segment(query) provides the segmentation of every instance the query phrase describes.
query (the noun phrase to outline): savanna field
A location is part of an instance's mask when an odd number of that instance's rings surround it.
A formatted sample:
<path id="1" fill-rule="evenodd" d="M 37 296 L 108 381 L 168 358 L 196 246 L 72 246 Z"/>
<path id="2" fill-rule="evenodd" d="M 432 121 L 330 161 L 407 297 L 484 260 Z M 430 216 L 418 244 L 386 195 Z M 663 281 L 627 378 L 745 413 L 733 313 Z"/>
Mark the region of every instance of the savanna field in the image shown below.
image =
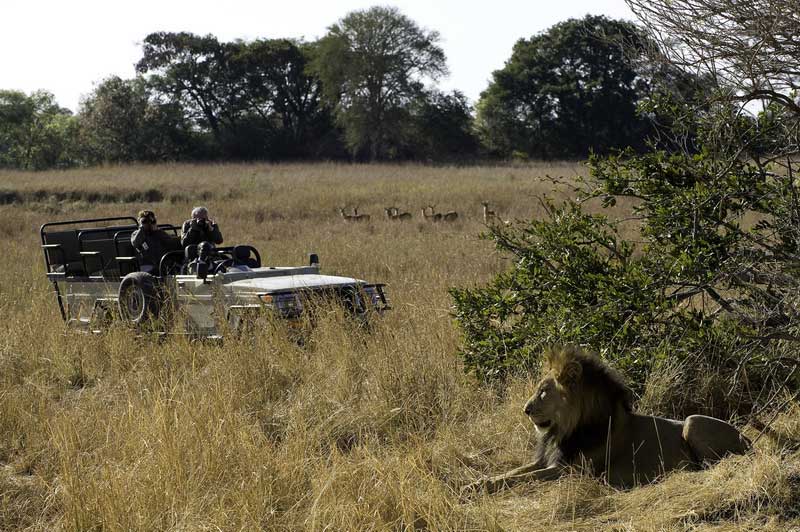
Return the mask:
<path id="1" fill-rule="evenodd" d="M 448 288 L 482 284 L 507 267 L 506 259 L 478 235 L 485 230 L 480 202 L 486 200 L 504 221 L 542 215 L 539 197 L 569 194 L 566 184 L 587 170 L 579 163 L 492 167 L 453 167 L 316 164 L 168 165 L 112 167 L 40 173 L 0 172 L 0 235 L 3 241 L 0 313 L 6 323 L 0 341 L 0 531 L 255 530 L 800 530 L 800 407 L 791 401 L 776 418 L 767 437 L 750 426 L 743 429 L 757 443 L 751 455 L 727 458 L 708 471 L 673 473 L 658 484 L 619 492 L 594 479 L 574 475 L 556 482 L 524 485 L 502 493 L 461 499 L 458 488 L 488 474 L 496 474 L 530 461 L 536 434 L 521 410 L 537 376 L 520 376 L 492 388 L 464 373 L 458 355 L 460 336 L 452 317 Z M 181 223 L 198 204 L 208 206 L 228 242 L 256 245 L 267 265 L 303 265 L 312 250 L 320 255 L 323 271 L 386 283 L 393 308 L 367 333 L 334 311 L 322 318 L 305 344 L 299 347 L 280 327 L 217 343 L 192 341 L 179 335 L 161 339 L 135 336 L 120 326 L 96 336 L 66 331 L 45 275 L 37 228 L 45 221 L 134 214 L 141 208 L 153 208 L 161 222 Z M 638 407 L 648 413 L 669 416 L 690 414 L 669 409 L 681 399 L 667 371 L 648 382 Z M 424 205 L 459 213 L 458 222 L 434 225 L 421 219 Z M 373 218 L 366 224 L 346 224 L 336 209 L 356 207 Z M 411 221 L 392 222 L 383 213 L 389 205 L 414 214 Z M 625 216 L 623 204 L 610 216 Z"/>

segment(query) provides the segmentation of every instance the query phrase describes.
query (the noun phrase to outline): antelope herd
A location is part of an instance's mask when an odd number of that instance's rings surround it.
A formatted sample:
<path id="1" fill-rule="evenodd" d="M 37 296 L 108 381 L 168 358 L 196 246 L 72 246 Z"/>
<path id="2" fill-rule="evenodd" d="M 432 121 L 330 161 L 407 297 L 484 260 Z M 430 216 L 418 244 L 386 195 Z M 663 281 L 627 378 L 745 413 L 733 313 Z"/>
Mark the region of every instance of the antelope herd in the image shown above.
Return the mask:
<path id="1" fill-rule="evenodd" d="M 436 204 L 431 205 L 427 205 L 421 208 L 422 219 L 429 222 L 456 222 L 459 218 L 459 213 L 455 210 L 444 212 L 435 212 Z M 343 206 L 337 209 L 343 220 L 350 223 L 370 221 L 370 214 L 358 214 L 358 205 L 352 208 L 352 214 L 348 214 Z M 393 221 L 407 221 L 413 218 L 411 212 L 406 211 L 402 211 L 396 206 L 384 207 L 385 214 L 387 219 Z M 495 211 L 490 209 L 488 202 L 484 201 L 480 203 L 483 207 L 483 218 L 485 224 L 503 223 L 507 225 L 509 222 L 501 219 Z"/>

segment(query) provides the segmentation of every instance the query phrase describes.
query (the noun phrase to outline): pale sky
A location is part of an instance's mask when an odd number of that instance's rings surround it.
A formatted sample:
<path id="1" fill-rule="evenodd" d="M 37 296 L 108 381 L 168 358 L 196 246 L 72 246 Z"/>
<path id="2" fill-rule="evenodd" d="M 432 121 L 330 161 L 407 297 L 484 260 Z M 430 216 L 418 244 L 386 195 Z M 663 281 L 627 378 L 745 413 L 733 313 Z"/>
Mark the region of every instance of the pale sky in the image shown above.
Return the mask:
<path id="1" fill-rule="evenodd" d="M 443 90 L 460 89 L 474 102 L 486 87 L 493 71 L 502 67 L 510 55 L 513 44 L 520 38 L 527 38 L 569 18 L 580 18 L 589 13 L 632 20 L 633 16 L 623 0 L 490 0 L 482 2 L 463 0 L 397 0 L 384 2 L 371 0 L 288 0 L 140 0 L 123 2 L 110 0 L 2 0 L 0 7 L 0 89 L 13 89 L 27 92 L 42 89 L 52 92 L 60 105 L 76 111 L 82 95 L 88 94 L 98 82 L 112 75 L 128 78 L 135 76 L 133 65 L 141 56 L 141 42 L 147 34 L 157 31 L 187 31 L 199 34 L 212 34 L 221 40 L 289 37 L 314 40 L 325 34 L 327 28 L 350 11 L 378 5 L 395 6 L 425 29 L 438 31 L 442 38 L 440 44 L 446 53 L 450 75 L 439 84 Z"/>

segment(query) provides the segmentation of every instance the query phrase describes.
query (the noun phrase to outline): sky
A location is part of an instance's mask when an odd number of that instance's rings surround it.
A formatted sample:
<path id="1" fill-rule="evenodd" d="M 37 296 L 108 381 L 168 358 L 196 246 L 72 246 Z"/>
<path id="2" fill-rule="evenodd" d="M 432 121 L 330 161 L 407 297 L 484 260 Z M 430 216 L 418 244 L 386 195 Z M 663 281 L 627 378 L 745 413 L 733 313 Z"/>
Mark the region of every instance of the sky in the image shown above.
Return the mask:
<path id="1" fill-rule="evenodd" d="M 444 90 L 460 89 L 474 102 L 488 85 L 493 71 L 503 67 L 516 41 L 536 34 L 563 20 L 597 14 L 632 20 L 633 16 L 623 0 L 400 0 L 381 2 L 362 0 L 226 0 L 116 0 L 3 0 L 0 12 L 0 88 L 29 92 L 42 89 L 53 93 L 61 106 L 77 111 L 81 97 L 90 93 L 98 82 L 114 74 L 127 79 L 135 76 L 134 65 L 141 55 L 141 42 L 148 33 L 159 31 L 187 31 L 203 35 L 211 33 L 221 40 L 268 38 L 300 38 L 314 40 L 324 35 L 327 28 L 351 11 L 378 5 L 394 6 L 424 29 L 438 31 L 441 36 L 440 44 L 446 53 L 450 74 L 438 84 Z"/>

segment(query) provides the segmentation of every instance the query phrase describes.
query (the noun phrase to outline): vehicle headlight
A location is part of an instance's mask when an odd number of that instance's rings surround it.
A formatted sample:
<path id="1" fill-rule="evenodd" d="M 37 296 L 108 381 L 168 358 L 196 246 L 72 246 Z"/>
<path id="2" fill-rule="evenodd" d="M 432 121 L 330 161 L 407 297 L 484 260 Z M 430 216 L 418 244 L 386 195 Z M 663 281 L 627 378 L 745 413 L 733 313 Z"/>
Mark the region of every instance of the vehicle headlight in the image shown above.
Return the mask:
<path id="1" fill-rule="evenodd" d="M 302 311 L 302 305 L 296 293 L 279 293 L 277 294 L 259 294 L 258 297 L 262 302 L 267 304 L 284 314 L 297 314 Z"/>

